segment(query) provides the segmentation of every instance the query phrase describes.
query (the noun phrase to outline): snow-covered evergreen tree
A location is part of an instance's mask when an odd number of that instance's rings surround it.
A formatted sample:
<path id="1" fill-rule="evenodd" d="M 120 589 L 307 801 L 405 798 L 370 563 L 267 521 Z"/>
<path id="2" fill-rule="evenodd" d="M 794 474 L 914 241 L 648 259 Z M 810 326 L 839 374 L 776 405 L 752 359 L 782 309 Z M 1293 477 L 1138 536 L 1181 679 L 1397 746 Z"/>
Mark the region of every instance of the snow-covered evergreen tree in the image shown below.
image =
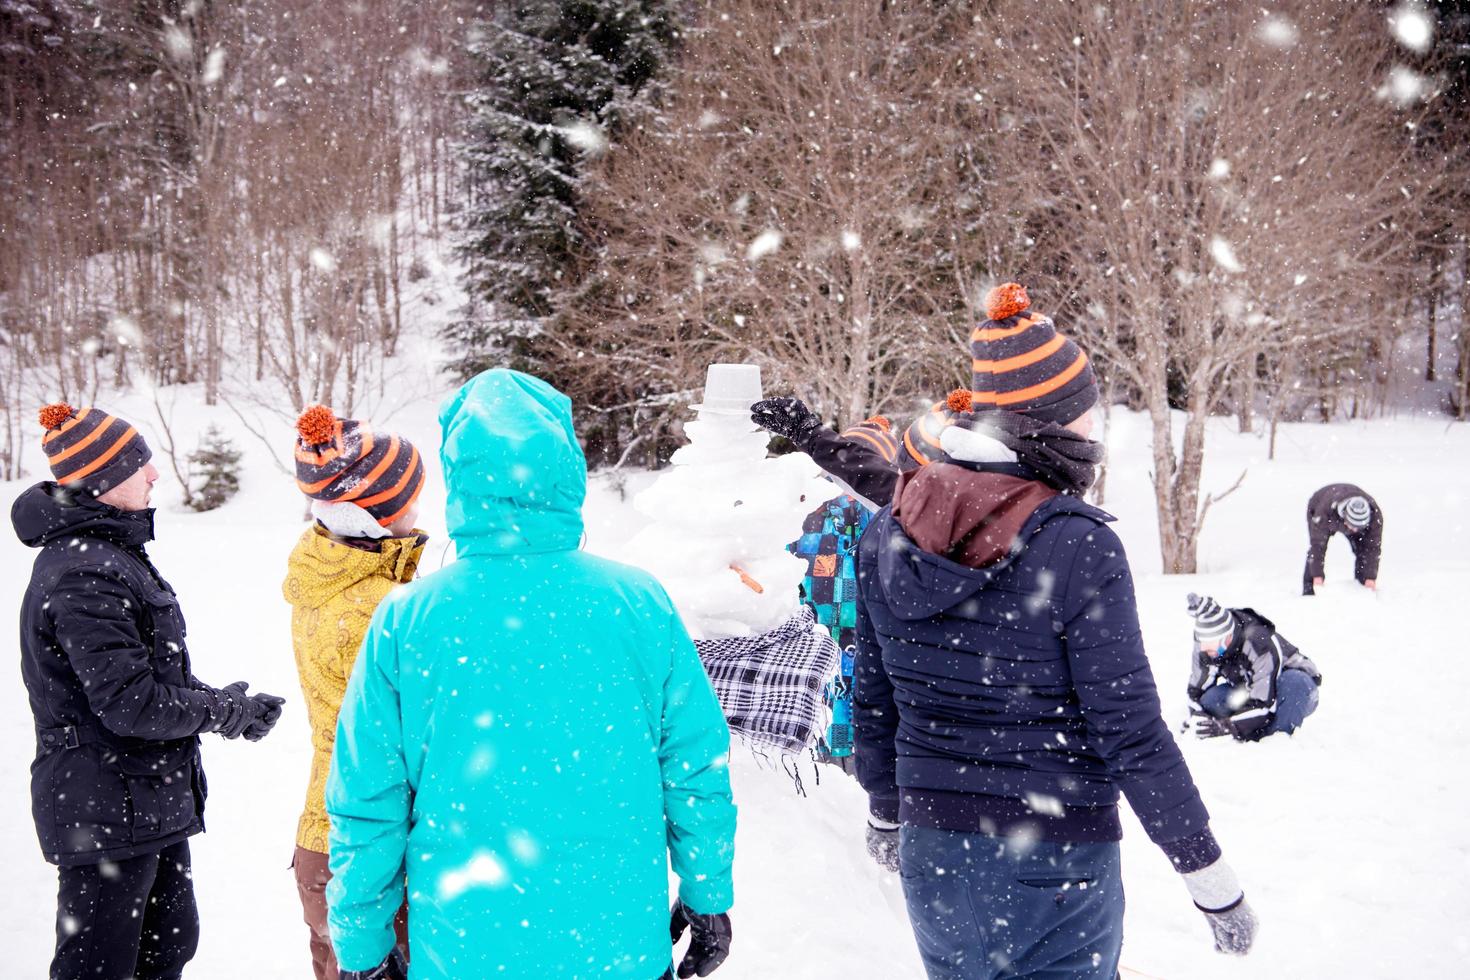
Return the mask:
<path id="1" fill-rule="evenodd" d="M 241 455 L 230 439 L 214 425 L 210 425 L 201 438 L 199 448 L 189 455 L 192 479 L 200 481 L 189 497 L 189 506 L 200 512 L 216 509 L 225 503 L 238 492 Z"/>
<path id="2" fill-rule="evenodd" d="M 472 27 L 468 49 L 477 85 L 468 97 L 470 113 L 469 137 L 462 148 L 471 195 L 463 218 L 467 287 L 473 298 L 445 333 L 456 352 L 455 368 L 464 377 L 499 363 L 536 370 L 537 337 L 553 310 L 554 296 L 583 244 L 576 218 L 578 180 L 582 161 L 603 151 L 611 134 L 664 62 L 677 35 L 677 8 L 671 0 L 529 0 L 496 6 L 492 14 Z"/>

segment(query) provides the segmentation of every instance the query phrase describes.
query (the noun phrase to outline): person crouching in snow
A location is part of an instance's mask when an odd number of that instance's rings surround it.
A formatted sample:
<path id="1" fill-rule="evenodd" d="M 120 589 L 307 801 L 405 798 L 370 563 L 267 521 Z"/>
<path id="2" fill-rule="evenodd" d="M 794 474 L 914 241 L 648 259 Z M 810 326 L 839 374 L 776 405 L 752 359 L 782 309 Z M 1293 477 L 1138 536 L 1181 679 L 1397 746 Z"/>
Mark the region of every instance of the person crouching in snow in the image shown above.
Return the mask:
<path id="1" fill-rule="evenodd" d="M 401 976 L 391 926 L 406 875 L 415 978 L 618 976 L 638 980 L 672 976 L 670 937 L 693 934 L 678 976 L 706 976 L 729 952 L 735 812 L 728 775 L 729 730 L 705 670 L 668 596 L 650 574 L 579 551 L 587 476 L 568 397 L 537 378 L 497 368 L 467 381 L 440 409 L 448 527 L 458 558 L 451 565 L 390 592 L 376 610 L 343 699 L 326 799 L 330 822 L 329 923 L 343 977 Z M 669 861 L 680 880 L 678 897 L 667 917 Z"/>
<path id="2" fill-rule="evenodd" d="M 285 700 L 268 694 L 248 694 L 245 681 L 214 689 L 193 676 L 179 599 L 145 551 L 155 532 L 150 490 L 159 475 L 146 442 L 129 422 L 94 407 L 78 409 L 59 403 L 42 408 L 43 446 L 54 480 L 30 487 L 17 498 L 10 513 L 18 538 L 38 552 L 20 608 L 21 669 L 36 727 L 36 754 L 31 769 L 32 810 L 44 857 L 59 868 L 56 946 L 49 974 L 53 980 L 83 978 L 169 980 L 179 977 L 197 949 L 199 930 L 188 838 L 203 832 L 206 789 L 198 736 L 206 732 L 258 742 L 275 726 Z"/>
<path id="3" fill-rule="evenodd" d="M 1194 618 L 1195 653 L 1188 685 L 1190 716 L 1185 726 L 1201 738 L 1230 735 L 1241 741 L 1256 740 L 1277 732 L 1293 733 L 1318 706 L 1321 675 L 1314 663 L 1277 632 L 1273 623 L 1250 608 L 1226 609 L 1209 596 L 1188 595 L 1188 610 Z"/>
<path id="4" fill-rule="evenodd" d="M 1314 595 L 1316 587 L 1324 584 L 1327 544 L 1334 534 L 1341 533 L 1347 538 L 1355 557 L 1355 579 L 1370 590 L 1376 590 L 1382 545 L 1383 513 L 1376 501 L 1358 486 L 1343 483 L 1325 486 L 1311 496 L 1308 507 L 1309 546 L 1303 580 L 1303 595 Z"/>
<path id="5" fill-rule="evenodd" d="M 1082 501 L 1103 449 L 1088 438 L 1098 390 L 1085 354 L 1035 312 L 1020 285 L 1006 284 L 987 297 L 988 320 L 974 331 L 971 404 L 959 397 L 937 432 L 939 454 L 899 478 L 891 506 L 878 513 L 860 545 L 855 712 L 858 778 L 870 797 L 869 852 L 900 875 L 922 961 L 931 980 L 1067 976 L 1113 980 L 1119 968 L 1124 907 L 1117 802 L 1120 788 L 1152 840 L 1166 852 L 1213 931 L 1216 949 L 1244 954 L 1251 946 L 1257 923 L 1209 828 L 1209 816 L 1163 717 L 1140 631 L 1129 564 L 1108 515 Z"/>
<path id="6" fill-rule="evenodd" d="M 402 437 L 374 430 L 362 421 L 337 418 L 329 408 L 311 405 L 298 419 L 295 459 L 297 485 L 312 502 L 313 524 L 301 537 L 290 555 L 283 593 L 292 607 L 292 638 L 301 685 L 307 706 L 313 750 L 306 804 L 298 824 L 293 868 L 309 934 L 309 948 L 316 980 L 337 980 L 339 974 L 327 923 L 326 887 L 330 877 L 328 854 L 329 825 L 324 796 L 342 698 L 368 624 L 377 604 L 397 585 L 413 580 L 427 538 L 414 528 L 420 494 L 425 484 L 425 466 L 416 448 Z M 399 946 L 407 942 L 405 906 L 393 922 Z"/>

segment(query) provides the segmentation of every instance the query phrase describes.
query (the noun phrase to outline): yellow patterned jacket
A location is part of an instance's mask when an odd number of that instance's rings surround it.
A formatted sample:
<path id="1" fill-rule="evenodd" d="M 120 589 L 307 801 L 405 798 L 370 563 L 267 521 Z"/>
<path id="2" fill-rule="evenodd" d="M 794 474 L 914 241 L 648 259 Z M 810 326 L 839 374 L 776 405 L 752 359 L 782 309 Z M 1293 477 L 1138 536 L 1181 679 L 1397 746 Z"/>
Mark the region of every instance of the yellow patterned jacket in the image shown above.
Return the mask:
<path id="1" fill-rule="evenodd" d="M 290 555 L 283 593 L 292 607 L 292 639 L 312 736 L 313 754 L 307 800 L 298 825 L 297 845 L 319 853 L 327 853 L 329 825 L 324 798 L 340 707 L 351 671 L 374 610 L 393 587 L 413 579 L 427 537 L 416 532 L 412 537 L 382 539 L 380 551 L 363 550 L 336 540 L 318 525 L 305 532 Z"/>

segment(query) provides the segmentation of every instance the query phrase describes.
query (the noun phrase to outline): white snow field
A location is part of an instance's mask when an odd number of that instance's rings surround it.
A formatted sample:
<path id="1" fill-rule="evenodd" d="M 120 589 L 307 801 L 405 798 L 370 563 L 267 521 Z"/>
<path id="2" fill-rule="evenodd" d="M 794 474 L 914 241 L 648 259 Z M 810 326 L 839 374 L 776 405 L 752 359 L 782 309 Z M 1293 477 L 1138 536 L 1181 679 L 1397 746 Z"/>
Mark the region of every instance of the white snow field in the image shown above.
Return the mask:
<path id="1" fill-rule="evenodd" d="M 1225 488 L 1248 466 L 1241 490 L 1212 510 L 1201 546 L 1201 575 L 1169 578 L 1158 574 L 1145 419 L 1114 413 L 1107 501 L 1134 563 L 1148 648 L 1171 722 L 1180 721 L 1191 638 L 1184 597 L 1192 589 L 1265 612 L 1325 673 L 1321 708 L 1295 737 L 1276 736 L 1256 745 L 1185 739 L 1182 746 L 1214 818 L 1213 826 L 1263 923 L 1255 951 L 1243 960 L 1219 957 L 1177 877 L 1130 816 L 1125 818 L 1126 978 L 1430 978 L 1470 976 L 1470 825 L 1467 614 L 1470 427 L 1429 418 L 1283 427 L 1278 461 L 1268 463 L 1264 438 L 1236 435 L 1229 419 L 1211 426 L 1205 490 Z M 310 977 L 305 935 L 289 863 L 310 753 L 280 589 L 286 555 L 302 529 L 300 497 L 257 442 L 241 435 L 247 466 L 242 494 L 223 509 L 203 515 L 183 511 L 169 475 L 157 491 L 159 538 L 150 553 L 181 595 L 196 674 L 221 686 L 238 678 L 291 699 L 276 732 L 259 744 L 203 739 L 209 782 L 208 833 L 192 841 L 203 938 L 188 976 L 210 980 Z M 922 977 L 897 880 L 874 867 L 862 848 L 865 799 L 851 779 L 824 767 L 819 785 L 804 762 L 807 797 L 795 795 L 790 777 L 736 746 L 732 776 L 740 810 L 733 951 L 720 980 L 898 980 Z M 33 739 L 24 690 L 13 666 L 0 689 L 1 828 L 0 940 L 7 977 L 43 977 L 52 944 L 55 874 L 38 853 L 29 812 L 28 775 Z M 1319 485 L 1340 480 L 1359 482 L 1386 510 L 1385 554 L 1377 596 L 1354 585 L 1346 543 L 1331 546 L 1327 587 L 1315 598 L 1300 597 L 1306 497 Z M 433 401 L 420 398 L 389 423 L 431 455 L 424 524 L 435 536 L 424 571 L 438 567 L 444 548 Z M 614 556 L 640 523 L 634 511 L 600 478 L 588 506 L 590 549 Z M 30 564 L 29 552 L 8 533 L 0 535 L 0 622 L 13 623 Z M 155 436 L 150 404 L 135 396 L 104 404 Z M 210 419 L 239 432 L 227 411 L 197 409 L 180 418 L 184 445 Z M 284 423 L 271 423 L 283 456 L 290 439 Z M 24 484 L 0 485 L 11 500 Z"/>

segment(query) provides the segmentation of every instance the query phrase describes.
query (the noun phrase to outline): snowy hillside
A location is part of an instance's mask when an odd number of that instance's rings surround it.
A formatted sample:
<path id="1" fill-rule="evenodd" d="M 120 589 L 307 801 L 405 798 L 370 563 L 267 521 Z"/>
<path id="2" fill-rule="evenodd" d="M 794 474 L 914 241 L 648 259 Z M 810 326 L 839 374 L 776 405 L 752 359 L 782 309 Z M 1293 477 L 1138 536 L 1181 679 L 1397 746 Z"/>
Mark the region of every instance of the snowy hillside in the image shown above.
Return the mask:
<path id="1" fill-rule="evenodd" d="M 1115 413 L 1107 501 L 1134 562 L 1149 649 L 1171 722 L 1181 719 L 1191 633 L 1183 596 L 1192 589 L 1263 611 L 1324 670 L 1323 705 L 1298 736 L 1249 745 L 1189 740 L 1182 746 L 1213 814 L 1215 831 L 1264 923 L 1256 951 L 1243 962 L 1218 957 L 1182 885 L 1130 816 L 1125 821 L 1124 872 L 1129 898 L 1124 977 L 1193 978 L 1438 977 L 1464 975 L 1469 958 L 1470 846 L 1463 829 L 1470 802 L 1470 717 L 1461 704 L 1470 670 L 1456 623 L 1470 576 L 1464 476 L 1470 428 L 1422 419 L 1283 428 L 1276 462 L 1267 462 L 1262 438 L 1236 435 L 1224 420 L 1212 430 L 1204 489 L 1222 489 L 1248 468 L 1242 489 L 1212 511 L 1202 540 L 1200 576 L 1168 579 L 1158 574 L 1145 419 Z M 308 977 L 306 938 L 289 864 L 310 754 L 280 588 L 286 554 L 301 531 L 302 504 L 290 481 L 222 410 L 216 420 L 237 436 L 248 464 L 242 494 L 220 511 L 199 515 L 180 509 L 168 476 L 160 487 L 156 563 L 181 594 L 196 673 L 215 684 L 241 679 L 292 699 L 280 726 L 260 744 L 205 738 L 209 832 L 193 842 L 203 929 L 200 951 L 188 975 L 216 980 Z M 802 767 L 807 797 L 795 795 L 790 777 L 737 749 L 733 771 L 739 814 L 733 952 L 721 980 L 921 978 L 897 880 L 878 871 L 863 851 L 864 798 L 852 781 L 833 770 Z M 51 951 L 55 873 L 38 855 L 27 802 L 32 739 L 23 689 L 14 671 L 0 692 L 0 732 L 10 749 L 0 760 L 0 858 L 9 874 L 0 904 L 0 932 L 10 976 L 42 976 Z M 1299 597 L 1306 498 L 1319 485 L 1346 478 L 1374 493 L 1387 514 L 1380 594 L 1353 585 L 1346 545 L 1335 541 L 1328 560 L 1328 585 L 1317 598 Z M 425 570 L 439 566 L 444 547 L 433 400 L 416 395 L 388 423 L 414 440 L 431 460 L 424 524 L 434 535 Z M 589 549 L 616 557 L 640 519 L 601 478 L 588 505 Z M 30 554 L 8 533 L 0 538 L 0 622 L 14 622 Z M 149 404 L 137 397 L 109 406 L 155 437 Z M 283 421 L 271 431 L 284 457 L 288 439 Z M 10 500 L 25 484 L 0 485 Z"/>

